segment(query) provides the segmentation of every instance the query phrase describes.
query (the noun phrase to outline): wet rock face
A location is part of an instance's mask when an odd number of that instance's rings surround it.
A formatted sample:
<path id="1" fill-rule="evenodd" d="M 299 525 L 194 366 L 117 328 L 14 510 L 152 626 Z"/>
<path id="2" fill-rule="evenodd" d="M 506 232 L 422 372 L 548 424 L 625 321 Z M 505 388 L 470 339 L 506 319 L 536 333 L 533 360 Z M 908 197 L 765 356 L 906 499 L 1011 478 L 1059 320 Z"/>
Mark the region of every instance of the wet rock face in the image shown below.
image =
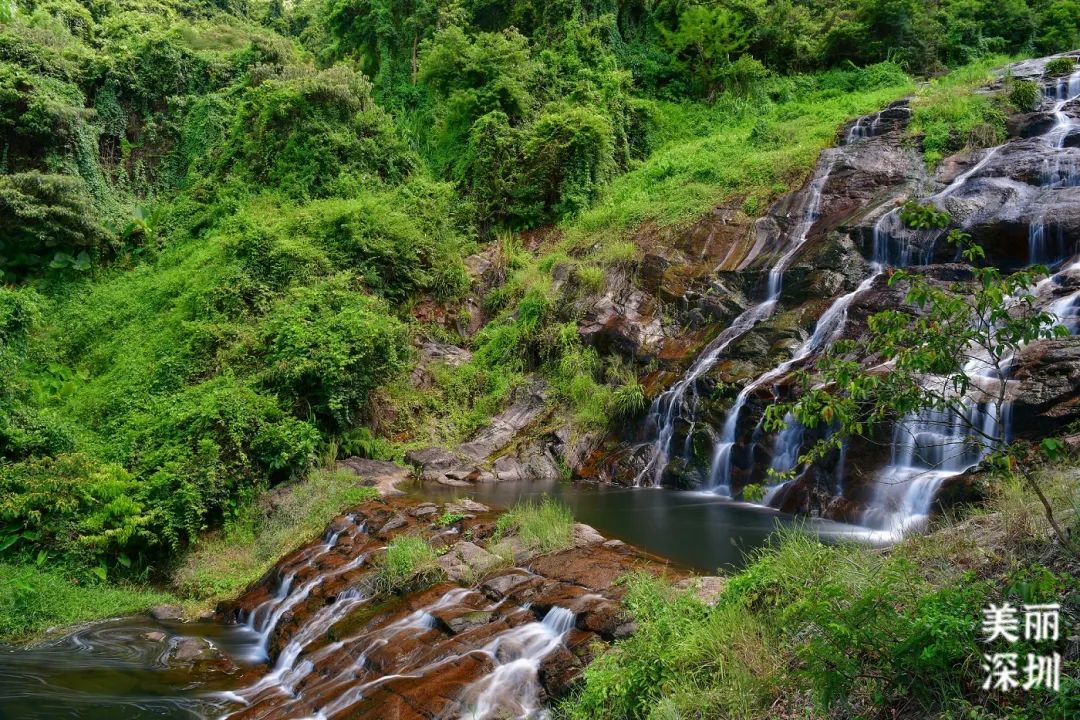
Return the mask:
<path id="1" fill-rule="evenodd" d="M 333 720 L 348 718 L 494 718 L 525 715 L 564 693 L 591 659 L 591 645 L 631 631 L 620 602 L 625 587 L 615 581 L 631 571 L 663 572 L 667 569 L 624 544 L 610 543 L 588 526 L 575 527 L 573 548 L 547 555 L 523 552 L 527 567 L 509 567 L 478 539 L 488 536 L 495 516 L 476 502 L 469 509 L 476 512 L 448 531 L 432 524 L 428 504 L 396 500 L 368 502 L 334 521 L 323 537 L 288 556 L 236 601 L 221 605 L 218 615 L 221 620 L 248 623 L 266 637 L 267 663 L 247 673 L 238 694 L 248 705 L 237 705 L 229 718 L 270 720 L 320 715 Z M 380 590 L 376 570 L 387 542 L 399 534 L 427 535 L 434 547 L 446 548 L 438 562 L 451 580 L 400 595 Z M 462 532 L 477 540 L 461 540 Z"/>
<path id="2" fill-rule="evenodd" d="M 1024 348 L 1019 355 L 1014 373 L 1015 382 L 1010 390 L 1014 426 L 1019 435 L 1030 438 L 1043 436 L 1048 427 L 1063 427 L 1080 418 L 1080 337 L 1039 341 Z"/>
<path id="3" fill-rule="evenodd" d="M 1064 99 L 1076 94 L 1076 78 L 1043 79 L 1041 60 L 1021 63 L 1010 69 L 1016 77 L 1034 77 L 1044 84 L 1044 101 L 1038 111 L 1009 118 L 1009 139 L 1002 146 L 962 153 L 943 160 L 931 174 L 917 145 L 906 133 L 911 110 L 901 102 L 840 129 L 837 147 L 823 151 L 810 183 L 780 199 L 750 226 L 721 207 L 686 236 L 705 253 L 718 258 L 712 305 L 726 310 L 704 324 L 700 303 L 693 313 L 676 316 L 692 337 L 657 371 L 645 379 L 651 395 L 660 399 L 640 425 L 605 441 L 578 471 L 601 481 L 720 488 L 737 496 L 747 484 L 771 485 L 767 503 L 789 512 L 860 522 L 875 508 L 887 513 L 907 505 L 903 498 L 881 490 L 881 473 L 887 468 L 902 468 L 888 450 L 895 444 L 887 429 L 872 442 L 853 440 L 846 451 L 809 468 L 797 464 L 798 452 L 820 437 L 820 432 L 768 433 L 760 423 L 768 404 L 790 396 L 792 372 L 810 367 L 823 349 L 840 340 L 867 340 L 867 319 L 876 312 L 905 306 L 904 289 L 889 286 L 887 266 L 915 267 L 937 284 L 971 281 L 971 270 L 944 239 L 947 230 L 914 230 L 903 226 L 898 209 L 906 200 L 933 203 L 985 248 L 988 262 L 1007 272 L 1036 263 L 1050 265 L 1055 277 L 1039 287 L 1037 304 L 1058 314 L 1074 333 L 1080 330 L 1080 275 L 1067 265 L 1080 251 L 1080 98 Z M 1035 342 L 1018 355 L 1009 388 L 1015 434 L 1036 437 L 1076 419 L 1076 350 L 1068 341 Z M 710 360 L 705 361 L 719 337 L 737 327 L 746 310 L 761 306 L 767 278 L 783 257 L 782 287 L 776 306 L 744 328 Z M 679 256 L 648 257 L 644 285 L 656 296 L 670 283 L 684 302 L 693 288 L 679 282 Z M 976 490 L 969 478 L 951 466 L 939 475 L 956 472 L 929 490 L 952 502 Z M 780 486 L 768 470 L 792 470 L 793 479 Z M 826 340 L 813 344 L 821 328 L 833 327 Z M 686 353 L 699 352 L 687 371 Z M 685 258 L 694 257 L 693 248 L 682 248 Z M 916 464 L 924 462 L 922 450 L 917 450 Z M 719 238 L 727 250 L 714 249 Z"/>

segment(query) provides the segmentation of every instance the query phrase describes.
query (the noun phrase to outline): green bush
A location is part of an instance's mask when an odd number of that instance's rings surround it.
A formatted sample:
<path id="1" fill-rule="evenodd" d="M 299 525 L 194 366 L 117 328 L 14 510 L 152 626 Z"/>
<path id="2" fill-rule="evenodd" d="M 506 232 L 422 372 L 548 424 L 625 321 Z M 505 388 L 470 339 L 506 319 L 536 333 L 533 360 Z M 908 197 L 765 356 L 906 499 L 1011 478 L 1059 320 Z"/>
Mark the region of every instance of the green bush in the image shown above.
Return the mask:
<path id="1" fill-rule="evenodd" d="M 273 391 L 291 407 L 314 416 L 321 424 L 338 429 L 351 427 L 366 402 L 370 391 L 405 368 L 409 353 L 406 328 L 395 318 L 385 313 L 382 303 L 349 289 L 346 278 L 337 278 L 321 284 L 293 289 L 278 301 L 268 315 L 253 352 L 262 353 L 265 367 L 259 374 L 261 383 Z"/>
<path id="2" fill-rule="evenodd" d="M 84 182 L 76 177 L 29 172 L 10 175 L 0 175 L 0 264 L 0 270 L 7 279 L 15 279 L 51 265 L 58 268 L 76 266 L 80 269 L 89 268 L 89 261 L 104 249 L 109 236 L 99 224 Z"/>
<path id="3" fill-rule="evenodd" d="M 592 204 L 615 170 L 613 158 L 613 130 L 609 120 L 594 109 L 582 106 L 557 106 L 549 109 L 539 116 L 529 131 L 524 147 L 527 170 L 530 179 L 529 197 L 535 203 L 539 218 L 560 217 L 577 213 Z"/>
<path id="4" fill-rule="evenodd" d="M 1047 61 L 1045 65 L 1045 72 L 1048 76 L 1055 77 L 1069 75 L 1077 71 L 1077 60 L 1073 57 L 1056 57 Z"/>
<path id="5" fill-rule="evenodd" d="M 1036 109 L 1041 101 L 1042 97 L 1042 92 L 1039 86 L 1035 81 L 1023 80 L 1013 80 L 1009 87 L 1009 101 L 1016 109 L 1025 112 L 1030 112 Z"/>
<path id="6" fill-rule="evenodd" d="M 319 197 L 348 191 L 359 184 L 400 181 L 414 169 L 416 160 L 399 137 L 389 116 L 370 99 L 370 85 L 363 76 L 340 65 L 321 71 L 303 70 L 265 80 L 245 93 L 237 108 L 228 139 L 222 167 L 256 183 L 278 189 L 294 198 Z"/>
<path id="7" fill-rule="evenodd" d="M 85 455 L 72 454 L 31 460 L 16 464 L 0 465 L 0 520 L 5 524 L 0 543 L 6 554 L 31 557 L 42 551 L 93 565 L 126 556 L 128 563 L 140 553 L 150 551 L 162 543 L 160 516 L 142 498 L 144 489 L 124 468 L 102 464 Z"/>

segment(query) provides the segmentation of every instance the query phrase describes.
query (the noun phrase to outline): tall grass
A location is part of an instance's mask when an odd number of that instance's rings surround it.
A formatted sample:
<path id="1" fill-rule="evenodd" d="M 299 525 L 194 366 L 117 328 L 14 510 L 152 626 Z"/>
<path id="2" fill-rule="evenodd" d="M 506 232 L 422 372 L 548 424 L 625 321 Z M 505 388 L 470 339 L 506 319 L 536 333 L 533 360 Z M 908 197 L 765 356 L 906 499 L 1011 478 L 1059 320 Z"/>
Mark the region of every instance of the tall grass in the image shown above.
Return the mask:
<path id="1" fill-rule="evenodd" d="M 496 533 L 500 537 L 515 535 L 528 547 L 543 552 L 553 552 L 567 548 L 572 543 L 574 519 L 571 511 L 567 506 L 548 497 L 544 497 L 540 502 L 526 501 L 520 502 L 497 519 Z"/>
<path id="2" fill-rule="evenodd" d="M 0 564 L 0 641 L 15 641 L 29 637 L 50 627 L 69 625 L 109 617 L 141 612 L 159 604 L 176 602 L 176 598 L 171 594 L 136 585 L 87 584 L 85 580 L 77 583 L 60 571 L 46 568 Z"/>
<path id="3" fill-rule="evenodd" d="M 391 540 L 379 564 L 378 581 L 379 589 L 384 592 L 399 592 L 409 589 L 425 586 L 437 580 L 442 575 L 437 562 L 437 554 L 425 538 L 414 535 L 398 535 Z"/>

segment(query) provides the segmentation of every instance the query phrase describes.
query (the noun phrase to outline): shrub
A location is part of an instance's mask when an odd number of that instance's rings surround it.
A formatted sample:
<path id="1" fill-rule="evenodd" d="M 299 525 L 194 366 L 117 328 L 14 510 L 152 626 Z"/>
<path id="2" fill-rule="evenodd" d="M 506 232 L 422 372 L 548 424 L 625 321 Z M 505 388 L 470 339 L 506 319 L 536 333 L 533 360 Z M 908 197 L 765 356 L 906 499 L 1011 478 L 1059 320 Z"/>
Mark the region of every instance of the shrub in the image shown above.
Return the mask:
<path id="1" fill-rule="evenodd" d="M 414 535 L 398 535 L 391 540 L 384 555 L 379 562 L 378 581 L 380 590 L 384 592 L 402 592 L 408 589 L 414 589 L 428 585 L 436 581 L 441 575 L 437 560 L 437 555 L 431 546 L 424 538 Z"/>
<path id="2" fill-rule="evenodd" d="M 741 493 L 743 500 L 748 502 L 757 503 L 761 501 L 765 495 L 765 487 L 758 483 L 752 483 L 743 487 Z"/>
<path id="3" fill-rule="evenodd" d="M 90 258 L 102 250 L 109 235 L 99 224 L 84 182 L 76 177 L 29 172 L 10 175 L 0 175 L 0 236 L 4 237 L 0 249 L 0 272 L 11 280 L 42 269 L 51 263 L 56 267 L 71 266 L 78 259 L 80 268 L 87 266 Z M 63 262 L 70 257 L 70 263 Z"/>
<path id="4" fill-rule="evenodd" d="M 28 460 L 18 464 L 0 465 L 0 518 L 7 526 L 0 538 L 0 546 L 9 554 L 32 556 L 41 551 L 66 557 L 90 565 L 125 557 L 127 563 L 139 553 L 152 550 L 162 543 L 160 514 L 143 499 L 143 488 L 124 468 L 101 463 L 82 454 L 69 454 L 57 457 Z"/>
<path id="5" fill-rule="evenodd" d="M 308 469 L 320 439 L 316 428 L 283 412 L 273 398 L 260 394 L 229 376 L 220 376 L 170 395 L 153 398 L 142 411 L 123 419 L 122 436 L 114 439 L 115 451 L 128 449 L 131 470 L 142 478 L 141 495 L 156 512 L 155 517 L 163 540 L 175 548 L 184 544 L 209 525 L 220 521 L 245 494 L 266 483 L 297 477 Z"/>
<path id="6" fill-rule="evenodd" d="M 530 129 L 524 148 L 530 182 L 529 197 L 534 199 L 540 219 L 560 217 L 577 213 L 591 205 L 614 172 L 613 149 L 613 130 L 609 120 L 597 111 L 585 106 L 552 106 L 539 116 Z"/>
<path id="7" fill-rule="evenodd" d="M 267 80 L 247 91 L 239 104 L 225 148 L 222 170 L 235 170 L 253 182 L 278 189 L 295 198 L 320 197 L 347 190 L 355 180 L 398 182 L 413 170 L 416 160 L 399 137 L 389 116 L 370 100 L 370 85 L 362 75 L 341 65 L 322 71 L 300 70 Z"/>
<path id="8" fill-rule="evenodd" d="M 1047 61 L 1045 65 L 1045 74 L 1052 77 L 1056 77 L 1073 74 L 1077 69 L 1077 60 L 1073 57 L 1056 57 Z"/>
<path id="9" fill-rule="evenodd" d="M 1028 80 L 1012 80 L 1009 91 L 1009 101 L 1016 109 L 1025 112 L 1030 112 L 1036 109 L 1041 101 L 1042 97 L 1042 92 L 1037 82 Z"/>
<path id="10" fill-rule="evenodd" d="M 902 222 L 906 227 L 918 229 L 941 229 L 948 226 L 950 219 L 949 213 L 940 210 L 932 204 L 922 204 L 915 200 L 909 200 L 900 208 L 899 215 Z"/>
<path id="11" fill-rule="evenodd" d="M 312 413 L 319 422 L 334 429 L 351 427 L 358 413 L 365 405 L 370 391 L 405 368 L 409 352 L 406 326 L 385 311 L 385 306 L 372 298 L 349 290 L 343 277 L 314 286 L 294 288 L 275 305 L 264 323 L 258 347 L 252 349 L 263 354 L 266 367 L 260 374 L 262 383 L 303 414 Z"/>
<path id="12" fill-rule="evenodd" d="M 574 519 L 572 513 L 568 507 L 546 496 L 540 502 L 526 501 L 520 502 L 497 519 L 496 530 L 499 537 L 515 535 L 528 547 L 543 552 L 553 552 L 567 548 L 572 543 Z"/>

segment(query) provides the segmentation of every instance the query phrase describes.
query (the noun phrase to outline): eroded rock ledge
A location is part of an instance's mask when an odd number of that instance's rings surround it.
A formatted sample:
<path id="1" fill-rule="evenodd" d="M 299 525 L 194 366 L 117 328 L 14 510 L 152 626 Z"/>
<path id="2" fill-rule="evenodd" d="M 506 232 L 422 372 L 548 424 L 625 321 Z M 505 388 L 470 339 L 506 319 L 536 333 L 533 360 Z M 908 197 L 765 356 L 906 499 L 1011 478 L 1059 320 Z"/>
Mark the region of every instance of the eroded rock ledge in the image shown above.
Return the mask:
<path id="1" fill-rule="evenodd" d="M 218 607 L 219 621 L 248 623 L 266 635 L 267 661 L 242 676 L 238 696 L 250 704 L 235 711 L 234 718 L 291 718 L 325 713 L 329 718 L 449 718 L 465 716 L 478 687 L 490 688 L 491 679 L 508 656 L 510 642 L 571 612 L 572 623 L 536 665 L 535 677 L 516 678 L 516 691 L 541 704 L 561 695 L 592 658 L 598 643 L 609 642 L 634 630 L 620 603 L 625 590 L 617 581 L 631 572 L 645 572 L 680 577 L 680 572 L 618 540 L 606 539 L 588 525 L 575 525 L 570 548 L 542 555 L 515 537 L 496 537 L 497 513 L 474 501 L 462 500 L 441 504 L 394 497 L 364 503 L 332 521 L 324 536 L 288 555 L 238 599 Z M 387 591 L 379 586 L 378 567 L 390 541 L 405 534 L 424 537 L 438 553 L 439 581 L 403 594 Z"/>

